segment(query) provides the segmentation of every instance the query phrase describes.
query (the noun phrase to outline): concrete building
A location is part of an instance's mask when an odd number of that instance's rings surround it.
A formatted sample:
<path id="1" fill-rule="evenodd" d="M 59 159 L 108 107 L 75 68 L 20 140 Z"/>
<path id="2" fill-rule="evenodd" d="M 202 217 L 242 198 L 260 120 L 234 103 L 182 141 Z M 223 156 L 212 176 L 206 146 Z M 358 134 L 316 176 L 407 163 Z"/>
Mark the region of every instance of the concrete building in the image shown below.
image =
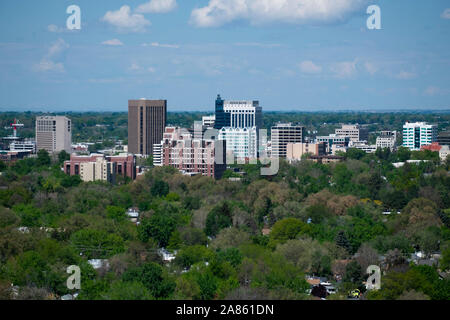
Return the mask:
<path id="1" fill-rule="evenodd" d="M 166 166 L 171 166 L 177 169 L 184 174 L 189 175 L 202 175 L 216 178 L 220 178 L 226 170 L 226 142 L 212 139 L 204 139 L 201 137 L 194 137 L 187 129 L 175 127 L 167 127 L 163 135 L 163 139 L 158 147 L 155 148 L 155 152 L 159 152 L 159 154 L 154 154 L 154 159 L 161 159 L 159 165 Z"/>
<path id="2" fill-rule="evenodd" d="M 331 155 L 327 155 L 323 156 L 311 156 L 307 159 L 309 160 L 318 163 L 325 164 L 336 163 L 344 161 L 344 157 Z"/>
<path id="3" fill-rule="evenodd" d="M 338 136 L 349 137 L 351 141 L 368 141 L 368 135 L 369 133 L 367 128 L 364 128 L 358 124 L 353 125 L 351 124 L 347 124 L 349 125 L 344 125 L 339 129 L 335 129 L 335 134 Z"/>
<path id="4" fill-rule="evenodd" d="M 136 159 L 134 155 L 124 153 L 116 156 L 106 156 L 102 154 L 92 154 L 87 156 L 83 156 L 72 154 L 70 160 L 64 162 L 64 172 L 69 175 L 79 175 L 83 181 L 99 181 L 97 180 L 115 182 L 117 176 L 127 177 L 130 179 L 135 180 L 137 176 L 139 169 L 136 165 Z"/>
<path id="5" fill-rule="evenodd" d="M 272 157 L 277 158 L 287 158 L 287 145 L 290 143 L 304 143 L 304 134 L 305 128 L 299 125 L 295 125 L 291 123 L 280 123 L 275 126 L 271 128 Z"/>
<path id="6" fill-rule="evenodd" d="M 450 154 L 450 147 L 447 145 L 444 146 L 443 145 L 439 152 L 439 155 L 442 162 L 446 161 L 447 158 Z"/>
<path id="7" fill-rule="evenodd" d="M 128 152 L 135 154 L 146 155 L 153 155 L 153 144 L 158 144 L 162 139 L 166 125 L 167 113 L 167 100 L 150 100 L 143 99 L 139 100 L 129 100 L 128 112 Z"/>
<path id="8" fill-rule="evenodd" d="M 232 155 L 234 159 L 257 159 L 258 155 L 258 148 L 257 131 L 256 127 L 240 128 L 225 127 L 219 130 L 219 135 L 218 140 L 226 140 L 226 149 L 227 153 Z"/>
<path id="9" fill-rule="evenodd" d="M 377 150 L 379 148 L 383 149 L 388 148 L 392 151 L 396 150 L 397 132 L 395 131 L 381 131 L 380 135 L 377 138 L 376 142 L 376 146 Z"/>
<path id="10" fill-rule="evenodd" d="M 202 125 L 209 128 L 214 128 L 215 124 L 216 115 L 211 115 L 209 116 L 203 116 L 202 119 Z"/>
<path id="11" fill-rule="evenodd" d="M 287 160 L 291 162 L 293 161 L 297 161 L 301 160 L 303 156 L 307 155 L 316 156 L 321 156 L 326 154 L 326 147 L 325 143 L 287 143 Z"/>
<path id="12" fill-rule="evenodd" d="M 64 116 L 40 116 L 36 118 L 36 145 L 37 151 L 44 149 L 50 153 L 59 152 L 64 150 L 69 153 L 71 152 L 72 136 L 72 124 L 70 119 Z"/>
<path id="13" fill-rule="evenodd" d="M 403 146 L 410 149 L 410 150 L 417 151 L 423 146 L 432 144 L 433 142 L 437 142 L 437 126 L 435 125 L 422 122 L 411 123 L 407 122 L 403 127 Z"/>
<path id="14" fill-rule="evenodd" d="M 79 175 L 81 179 L 85 182 L 102 181 L 109 182 L 113 183 L 115 181 L 114 176 L 115 178 L 114 169 L 114 164 L 108 161 L 104 157 L 99 157 L 94 160 L 96 161 L 88 162 L 84 162 L 80 163 L 80 170 Z"/>
<path id="15" fill-rule="evenodd" d="M 438 138 L 438 140 L 437 140 L 439 144 L 444 146 L 445 145 L 450 146 L 450 130 L 446 131 L 444 131 L 439 133 Z"/>
<path id="16" fill-rule="evenodd" d="M 375 153 L 377 149 L 377 146 L 375 145 L 370 145 L 365 141 L 350 141 L 349 144 L 349 148 L 353 148 L 361 150 L 367 153 Z"/>
<path id="17" fill-rule="evenodd" d="M 333 146 L 343 148 L 347 148 L 349 145 L 350 141 L 350 137 L 348 136 L 339 136 L 335 134 L 331 134 L 328 136 L 320 136 L 316 137 L 316 141 L 318 142 L 322 142 L 326 144 L 326 148 L 328 154 L 333 152 Z"/>

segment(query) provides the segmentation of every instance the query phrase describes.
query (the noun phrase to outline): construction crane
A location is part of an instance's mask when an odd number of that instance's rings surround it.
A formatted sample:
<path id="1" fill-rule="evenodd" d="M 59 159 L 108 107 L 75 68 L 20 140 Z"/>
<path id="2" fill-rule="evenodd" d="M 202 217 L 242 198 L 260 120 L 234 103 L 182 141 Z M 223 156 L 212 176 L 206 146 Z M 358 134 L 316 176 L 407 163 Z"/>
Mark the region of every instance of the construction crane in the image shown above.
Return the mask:
<path id="1" fill-rule="evenodd" d="M 5 140 L 12 140 L 14 141 L 22 139 L 17 135 L 17 129 L 19 128 L 23 128 L 24 126 L 24 124 L 20 123 L 19 120 L 15 119 L 14 118 L 14 122 L 9 126 L 5 127 L 6 130 L 10 130 L 11 129 L 13 130 L 13 134 L 12 136 L 4 137 Z"/>

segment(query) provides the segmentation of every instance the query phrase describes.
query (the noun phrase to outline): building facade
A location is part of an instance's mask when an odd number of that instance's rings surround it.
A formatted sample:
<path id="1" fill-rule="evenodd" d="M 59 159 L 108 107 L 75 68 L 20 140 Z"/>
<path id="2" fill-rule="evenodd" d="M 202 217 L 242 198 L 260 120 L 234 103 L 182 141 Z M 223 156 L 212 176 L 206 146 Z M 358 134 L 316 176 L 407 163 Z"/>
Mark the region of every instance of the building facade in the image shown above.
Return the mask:
<path id="1" fill-rule="evenodd" d="M 209 116 L 203 116 L 202 119 L 202 125 L 209 128 L 214 128 L 215 124 L 216 115 L 211 115 Z"/>
<path id="2" fill-rule="evenodd" d="M 128 112 L 128 152 L 135 154 L 146 155 L 153 155 L 153 145 L 160 143 L 166 126 L 167 116 L 167 100 L 148 100 L 143 99 L 139 100 L 129 100 Z"/>
<path id="3" fill-rule="evenodd" d="M 41 150 L 45 150 L 51 153 L 63 151 L 63 150 L 69 153 L 71 152 L 72 136 L 72 123 L 70 119 L 64 116 L 41 116 L 36 118 L 36 147 L 37 151 Z"/>
<path id="4" fill-rule="evenodd" d="M 291 123 L 280 123 L 275 126 L 271 128 L 272 157 L 277 158 L 287 158 L 287 145 L 290 143 L 304 143 L 304 134 L 305 128 L 299 125 L 295 125 Z"/>
<path id="5" fill-rule="evenodd" d="M 259 106 L 259 101 L 231 100 L 224 100 L 218 95 L 216 102 L 216 106 L 215 123 L 214 128 L 221 130 L 223 127 L 242 128 L 247 128 L 256 127 L 258 131 L 262 126 L 262 107 Z"/>
<path id="6" fill-rule="evenodd" d="M 325 143 L 287 143 L 287 160 L 291 162 L 292 161 L 297 161 L 301 160 L 304 156 L 308 155 L 315 156 L 321 156 L 326 154 L 326 147 Z"/>
<path id="7" fill-rule="evenodd" d="M 162 141 L 159 146 L 155 146 L 155 150 L 154 159 L 161 159 L 158 164 L 161 166 L 171 166 L 177 169 L 184 174 L 189 175 L 202 175 L 217 178 L 221 178 L 226 169 L 226 142 L 213 139 L 204 139 L 201 137 L 194 137 L 187 129 L 175 127 L 167 127 Z"/>
<path id="8" fill-rule="evenodd" d="M 124 153 L 116 156 L 106 156 L 102 154 L 92 154 L 87 156 L 83 156 L 72 154 L 70 160 L 64 162 L 64 172 L 69 175 L 79 175 L 82 180 L 87 182 L 90 181 L 99 181 L 97 180 L 114 182 L 118 176 L 135 180 L 137 176 L 139 169 L 136 165 L 136 157 L 131 154 Z"/>
<path id="9" fill-rule="evenodd" d="M 446 131 L 444 131 L 439 133 L 438 138 L 438 143 L 441 145 L 445 145 L 450 146 L 450 130 Z"/>
<path id="10" fill-rule="evenodd" d="M 378 137 L 377 136 L 376 145 L 377 150 L 379 148 L 383 149 L 388 148 L 392 151 L 396 150 L 397 132 L 395 131 L 382 131 Z"/>
<path id="11" fill-rule="evenodd" d="M 437 142 L 437 126 L 423 122 L 409 123 L 407 122 L 403 127 L 403 146 L 411 150 L 415 151 L 419 151 L 421 148 L 423 146 L 432 144 L 433 142 Z"/>
<path id="12" fill-rule="evenodd" d="M 320 136 L 316 137 L 316 141 L 320 143 L 321 142 L 326 144 L 326 149 L 329 154 L 333 152 L 333 149 L 337 148 L 344 149 L 348 148 L 348 147 L 350 143 L 350 137 L 348 136 L 339 136 L 335 134 L 332 134 L 328 136 Z"/>
<path id="13" fill-rule="evenodd" d="M 368 141 L 368 135 L 369 133 L 367 128 L 364 128 L 358 124 L 353 125 L 351 124 L 347 124 L 349 125 L 344 125 L 339 129 L 335 129 L 335 134 L 338 136 L 349 137 L 351 141 L 356 141 L 354 142 L 363 141 Z"/>
<path id="14" fill-rule="evenodd" d="M 226 149 L 227 153 L 238 159 L 257 159 L 258 155 L 258 148 L 257 131 L 256 127 L 240 128 L 225 127 L 219 130 L 219 135 L 218 140 L 226 140 Z"/>

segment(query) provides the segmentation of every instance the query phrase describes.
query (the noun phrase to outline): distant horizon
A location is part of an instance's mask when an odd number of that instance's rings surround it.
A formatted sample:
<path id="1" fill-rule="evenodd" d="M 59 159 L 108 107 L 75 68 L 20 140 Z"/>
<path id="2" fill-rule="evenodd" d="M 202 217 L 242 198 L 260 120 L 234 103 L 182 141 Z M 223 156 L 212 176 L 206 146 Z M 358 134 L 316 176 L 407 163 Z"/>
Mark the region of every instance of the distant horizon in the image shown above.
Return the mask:
<path id="1" fill-rule="evenodd" d="M 350 113 L 354 112 L 361 113 L 414 113 L 418 112 L 423 113 L 435 113 L 437 112 L 450 113 L 450 107 L 441 108 L 437 107 L 430 108 L 424 107 L 415 107 L 391 108 L 387 107 L 383 108 L 371 108 L 357 107 L 353 108 L 345 107 L 337 107 L 321 108 L 307 107 L 295 109 L 283 108 L 273 108 L 267 109 L 263 107 L 263 112 L 272 113 L 318 113 L 322 112 L 339 113 Z M 29 112 L 34 113 L 128 113 L 128 108 L 108 108 L 88 107 L 86 108 L 62 108 L 48 109 L 24 108 L 6 109 L 0 108 L 0 113 L 25 113 Z M 167 112 L 182 113 L 204 113 L 215 114 L 215 109 L 198 108 L 181 108 L 168 106 Z"/>

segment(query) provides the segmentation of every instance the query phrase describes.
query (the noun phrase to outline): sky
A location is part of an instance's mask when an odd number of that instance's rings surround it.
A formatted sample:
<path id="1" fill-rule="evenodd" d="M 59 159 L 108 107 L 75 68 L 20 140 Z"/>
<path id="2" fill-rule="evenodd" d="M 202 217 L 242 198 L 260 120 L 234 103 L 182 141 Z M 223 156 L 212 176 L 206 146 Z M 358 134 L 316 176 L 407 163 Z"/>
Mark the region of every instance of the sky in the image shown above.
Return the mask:
<path id="1" fill-rule="evenodd" d="M 416 109 L 450 110 L 450 2 L 446 0 L 165 0 L 38 0 L 0 0 L 0 111 L 126 111 L 128 99 L 168 99 L 169 111 L 213 111 L 217 93 L 225 99 L 258 100 L 265 111 L 392 110 Z M 66 11 L 72 4 L 80 7 L 81 30 L 68 30 L 66 23 L 70 15 Z M 379 6 L 381 15 L 381 29 L 369 30 L 367 8 L 374 4 Z"/>

